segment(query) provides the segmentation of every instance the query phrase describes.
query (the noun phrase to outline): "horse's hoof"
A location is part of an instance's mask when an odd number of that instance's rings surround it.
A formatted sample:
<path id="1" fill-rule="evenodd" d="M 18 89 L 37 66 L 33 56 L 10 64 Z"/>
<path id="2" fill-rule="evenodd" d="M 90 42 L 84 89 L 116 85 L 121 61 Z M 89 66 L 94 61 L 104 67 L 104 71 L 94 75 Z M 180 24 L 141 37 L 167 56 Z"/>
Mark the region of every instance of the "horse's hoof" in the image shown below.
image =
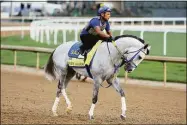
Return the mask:
<path id="1" fill-rule="evenodd" d="M 90 116 L 90 120 L 93 120 L 95 118 L 92 116 Z"/>
<path id="2" fill-rule="evenodd" d="M 68 114 L 70 114 L 72 110 L 72 107 L 67 107 L 66 112 Z"/>
<path id="3" fill-rule="evenodd" d="M 122 115 L 120 115 L 120 117 L 123 121 L 124 120 L 126 119 L 126 116 Z"/>

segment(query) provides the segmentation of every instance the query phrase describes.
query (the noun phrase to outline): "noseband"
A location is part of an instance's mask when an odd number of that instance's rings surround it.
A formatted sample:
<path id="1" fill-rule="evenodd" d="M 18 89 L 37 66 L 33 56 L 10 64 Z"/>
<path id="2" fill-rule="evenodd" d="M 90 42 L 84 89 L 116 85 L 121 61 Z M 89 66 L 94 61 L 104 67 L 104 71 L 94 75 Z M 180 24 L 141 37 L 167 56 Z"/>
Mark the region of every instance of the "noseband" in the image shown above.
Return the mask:
<path id="1" fill-rule="evenodd" d="M 141 52 L 144 52 L 142 53 L 147 54 L 143 51 L 142 51 L 144 47 L 143 45 L 143 47 L 135 51 L 129 52 L 126 51 L 123 55 L 121 58 L 122 58 L 123 61 L 124 59 L 124 64 L 127 65 L 132 62 L 135 57 Z M 130 54 L 128 53 L 135 53 L 133 57 L 128 60 L 124 55 L 126 54 Z M 136 69 L 137 67 L 137 65 L 133 63 L 135 67 Z M 122 65 L 121 64 L 121 66 L 122 66 Z"/>

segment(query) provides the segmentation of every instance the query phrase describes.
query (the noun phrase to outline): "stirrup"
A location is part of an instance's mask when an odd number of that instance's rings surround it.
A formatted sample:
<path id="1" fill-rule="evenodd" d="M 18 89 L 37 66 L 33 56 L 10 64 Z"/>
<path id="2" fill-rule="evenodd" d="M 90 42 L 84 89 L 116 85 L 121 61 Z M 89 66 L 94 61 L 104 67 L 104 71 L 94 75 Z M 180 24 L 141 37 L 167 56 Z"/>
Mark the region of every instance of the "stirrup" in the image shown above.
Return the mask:
<path id="1" fill-rule="evenodd" d="M 80 58 L 84 59 L 84 55 L 80 54 L 79 54 L 78 58 Z"/>
<path id="2" fill-rule="evenodd" d="M 80 55 L 85 56 L 87 52 L 87 51 L 86 50 Z"/>
<path id="3" fill-rule="evenodd" d="M 85 56 L 87 55 L 87 50 L 84 50 L 84 51 L 80 53 L 80 55 Z"/>

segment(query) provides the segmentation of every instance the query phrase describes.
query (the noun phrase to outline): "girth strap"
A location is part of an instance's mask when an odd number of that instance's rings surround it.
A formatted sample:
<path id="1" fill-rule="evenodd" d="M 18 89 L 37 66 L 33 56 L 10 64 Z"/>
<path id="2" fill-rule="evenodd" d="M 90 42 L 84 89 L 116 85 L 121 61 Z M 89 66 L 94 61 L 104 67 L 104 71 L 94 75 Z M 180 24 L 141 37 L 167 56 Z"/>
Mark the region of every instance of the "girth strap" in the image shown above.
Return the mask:
<path id="1" fill-rule="evenodd" d="M 93 77 L 90 71 L 90 67 L 87 65 L 85 65 L 85 67 L 89 76 L 89 77 L 93 79 Z"/>

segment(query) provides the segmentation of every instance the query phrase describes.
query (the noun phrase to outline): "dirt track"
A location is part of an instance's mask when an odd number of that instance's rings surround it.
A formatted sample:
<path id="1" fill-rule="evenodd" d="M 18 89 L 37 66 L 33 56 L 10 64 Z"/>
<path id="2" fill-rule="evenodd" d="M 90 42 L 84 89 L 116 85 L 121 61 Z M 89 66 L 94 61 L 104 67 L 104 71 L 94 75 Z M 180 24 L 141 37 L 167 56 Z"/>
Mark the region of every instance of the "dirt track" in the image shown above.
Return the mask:
<path id="1" fill-rule="evenodd" d="M 124 122 L 120 119 L 121 107 L 120 97 L 112 87 L 107 89 L 103 88 L 100 88 L 99 99 L 95 109 L 95 119 L 91 121 L 88 118 L 88 113 L 91 103 L 92 88 L 92 84 L 85 83 L 79 82 L 71 82 L 68 87 L 67 91 L 70 99 L 73 105 L 73 109 L 72 113 L 68 115 L 65 111 L 66 105 L 62 97 L 58 109 L 58 113 L 60 116 L 56 117 L 52 117 L 51 110 L 52 105 L 55 98 L 56 90 L 56 83 L 51 83 L 43 77 L 29 74 L 18 73 L 18 72 L 1 71 L 1 123 L 4 124 L 71 124 L 82 124 L 86 123 L 91 124 L 154 124 L 186 124 L 186 91 L 183 91 L 175 89 L 160 87 L 156 87 L 135 85 L 129 84 L 123 85 L 124 90 L 126 91 L 127 103 L 127 118 Z"/>

